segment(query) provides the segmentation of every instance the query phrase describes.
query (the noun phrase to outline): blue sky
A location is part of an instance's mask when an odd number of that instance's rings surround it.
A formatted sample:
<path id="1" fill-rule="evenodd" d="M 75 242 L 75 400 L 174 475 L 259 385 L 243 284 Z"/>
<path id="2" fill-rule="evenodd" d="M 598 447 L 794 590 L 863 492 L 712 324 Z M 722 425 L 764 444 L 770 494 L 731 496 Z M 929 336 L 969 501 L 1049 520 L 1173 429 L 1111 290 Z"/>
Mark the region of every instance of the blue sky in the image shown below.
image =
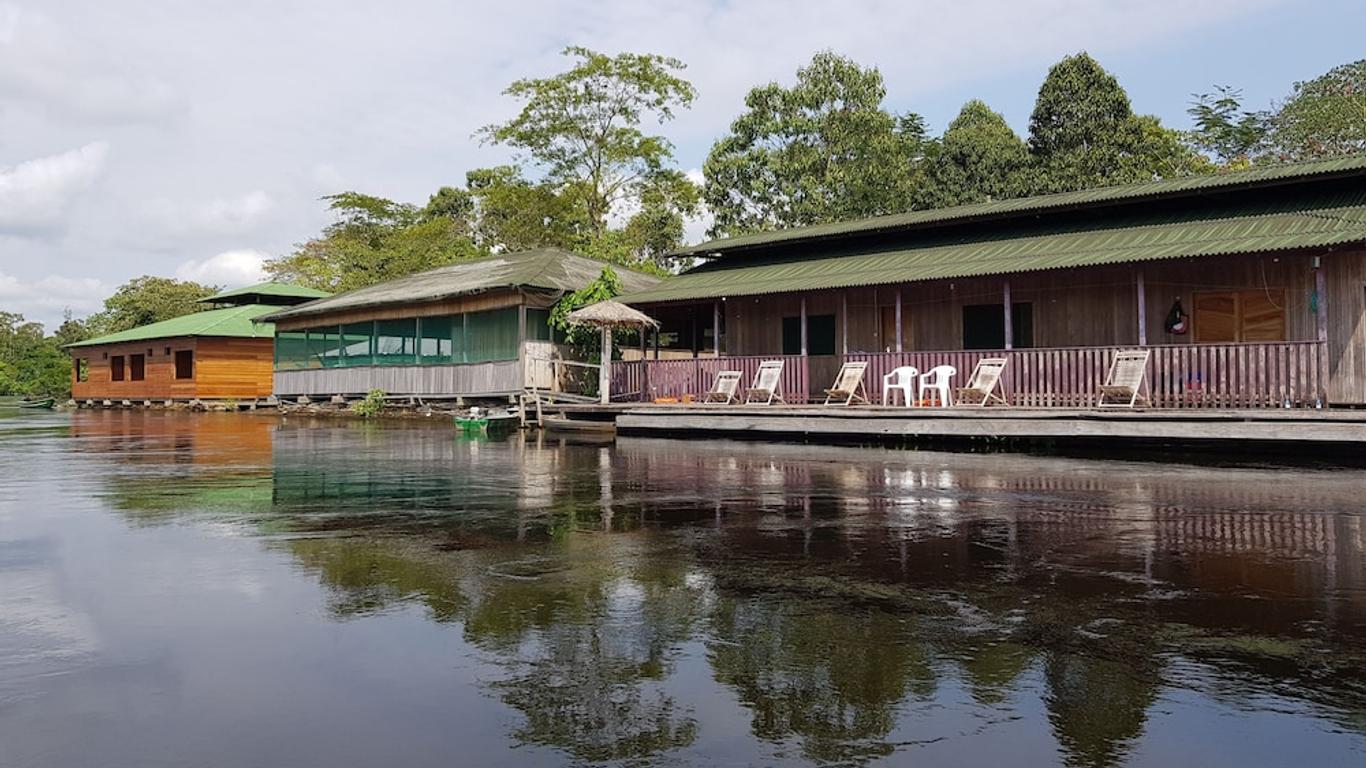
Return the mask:
<path id="1" fill-rule="evenodd" d="M 470 136 L 478 127 L 514 115 L 517 105 L 499 94 L 515 78 L 552 74 L 565 66 L 559 52 L 565 45 L 662 53 L 683 59 L 700 95 L 692 110 L 661 129 L 676 144 L 679 168 L 697 172 L 712 142 L 738 113 L 748 87 L 773 80 L 787 83 L 816 50 L 828 48 L 883 70 L 892 110 L 920 112 L 937 133 L 971 97 L 984 99 L 1023 134 L 1034 97 L 1050 63 L 1084 49 L 1120 78 L 1139 112 L 1156 114 L 1169 126 L 1186 128 L 1189 94 L 1221 83 L 1243 88 L 1250 106 L 1260 108 L 1288 93 L 1292 83 L 1365 56 L 1366 2 L 1270 0 L 955 0 L 734 0 L 690 3 L 677 0 L 526 0 L 480 5 L 441 0 L 351 3 L 328 0 L 144 0 L 0 0 L 0 307 L 52 325 L 67 307 L 80 316 L 96 310 L 115 286 L 138 275 L 158 273 L 234 287 L 259 279 L 262 259 L 286 253 L 329 221 L 319 196 L 349 189 L 420 203 L 442 184 L 461 184 L 466 170 L 510 160 L 502 148 L 479 146 Z M 699 237 L 704 220 L 689 227 Z"/>

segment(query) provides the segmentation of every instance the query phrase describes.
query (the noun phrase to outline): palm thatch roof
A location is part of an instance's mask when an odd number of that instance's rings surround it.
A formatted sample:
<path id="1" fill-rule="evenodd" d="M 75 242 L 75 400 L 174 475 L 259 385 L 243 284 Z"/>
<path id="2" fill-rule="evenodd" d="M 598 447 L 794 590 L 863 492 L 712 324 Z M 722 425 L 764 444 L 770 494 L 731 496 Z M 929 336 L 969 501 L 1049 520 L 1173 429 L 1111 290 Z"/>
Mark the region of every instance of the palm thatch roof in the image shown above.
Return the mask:
<path id="1" fill-rule="evenodd" d="M 648 315 L 622 303 L 611 300 L 605 300 L 573 311 L 567 317 L 568 321 L 575 324 L 603 327 L 642 327 L 646 326 L 657 327 L 659 323 Z"/>

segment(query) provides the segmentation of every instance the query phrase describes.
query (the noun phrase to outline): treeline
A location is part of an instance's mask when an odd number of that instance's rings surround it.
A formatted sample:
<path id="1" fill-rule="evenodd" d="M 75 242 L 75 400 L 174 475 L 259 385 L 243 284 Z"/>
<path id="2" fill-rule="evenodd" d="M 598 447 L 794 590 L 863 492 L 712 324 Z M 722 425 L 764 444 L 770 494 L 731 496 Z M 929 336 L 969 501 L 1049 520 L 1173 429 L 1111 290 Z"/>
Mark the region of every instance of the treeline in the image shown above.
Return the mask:
<path id="1" fill-rule="evenodd" d="M 644 54 L 605 55 L 582 48 L 569 48 L 572 67 L 552 78 L 519 80 L 503 91 L 523 105 L 515 118 L 477 131 L 475 139 L 512 149 L 514 162 L 467 172 L 464 186 L 442 187 L 421 207 L 349 191 L 326 198 L 337 221 L 287 255 L 267 263 L 272 276 L 328 290 L 346 290 L 485 254 L 544 246 L 560 247 L 640 270 L 669 271 L 668 253 L 683 243 L 685 221 L 706 209 L 712 216 L 711 237 L 991 200 L 1206 173 L 1258 164 L 1337 156 L 1366 149 L 1366 60 L 1344 65 L 1308 82 L 1294 84 L 1284 99 L 1261 111 L 1245 109 L 1239 90 L 1225 86 L 1189 98 L 1192 130 L 1171 129 L 1154 116 L 1136 113 L 1120 83 L 1087 53 L 1066 57 L 1050 69 L 1037 94 L 1026 137 L 1017 136 L 1001 115 L 979 100 L 969 101 L 941 135 L 932 136 L 920 114 L 889 111 L 881 72 L 830 52 L 817 53 L 790 85 L 771 83 L 750 90 L 742 111 L 708 153 L 700 186 L 675 167 L 673 147 L 665 136 L 648 132 L 690 106 L 696 94 L 676 59 Z"/>
<path id="2" fill-rule="evenodd" d="M 1135 112 L 1121 84 L 1087 53 L 1066 57 L 1051 68 L 1040 87 L 1024 138 L 1016 134 L 1001 115 L 979 100 L 969 101 L 941 135 L 933 136 L 921 115 L 889 111 L 881 72 L 830 52 L 817 53 L 789 85 L 771 83 L 750 89 L 740 114 L 712 146 L 699 185 L 676 167 L 672 142 L 652 130 L 690 107 L 697 94 L 678 59 L 649 54 L 608 55 L 571 46 L 567 71 L 549 77 L 518 80 L 503 91 L 522 105 L 515 117 L 480 129 L 474 139 L 511 150 L 509 163 L 468 171 L 463 185 L 441 187 L 421 206 L 350 191 L 324 197 L 336 219 L 321 232 L 265 266 L 272 277 L 331 291 L 348 290 L 482 255 L 540 247 L 561 247 L 613 264 L 663 273 L 675 268 L 666 255 L 683 243 L 685 223 L 705 211 L 712 215 L 711 237 L 999 199 L 1214 172 L 1260 164 L 1340 156 L 1366 150 L 1366 60 L 1346 64 L 1290 88 L 1286 97 L 1263 109 L 1249 109 L 1237 88 L 1222 86 L 1188 98 L 1193 127 L 1182 131 Z M 90 319 L 68 319 L 53 336 L 15 314 L 0 314 L 0 394 L 57 394 L 67 390 L 68 370 L 62 344 L 204 309 L 197 301 L 217 289 L 167 278 L 142 277 L 125 284 Z"/>

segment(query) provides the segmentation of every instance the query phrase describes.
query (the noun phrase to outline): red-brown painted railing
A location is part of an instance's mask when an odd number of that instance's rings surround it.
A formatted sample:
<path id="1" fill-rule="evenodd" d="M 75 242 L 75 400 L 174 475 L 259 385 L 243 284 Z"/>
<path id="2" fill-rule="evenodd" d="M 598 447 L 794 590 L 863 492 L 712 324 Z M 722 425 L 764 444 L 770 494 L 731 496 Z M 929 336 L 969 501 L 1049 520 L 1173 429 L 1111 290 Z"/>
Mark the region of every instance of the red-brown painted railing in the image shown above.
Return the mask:
<path id="1" fill-rule="evenodd" d="M 1320 374 L 1325 347 L 1321 342 L 1269 342 L 1265 343 L 1152 345 L 1146 381 L 1154 407 L 1172 408 L 1309 407 L 1321 402 L 1324 385 Z M 1013 405 L 1032 407 L 1088 407 L 1094 405 L 1098 387 L 1104 380 L 1116 348 L 1078 347 L 1001 350 L 883 353 L 850 353 L 845 360 L 869 362 L 865 382 L 872 400 L 880 398 L 883 376 L 899 366 L 914 366 L 922 373 L 940 364 L 957 368 L 954 386 L 963 386 L 977 361 L 984 357 L 1005 357 L 1008 361 L 1001 380 L 1001 394 Z"/>
<path id="2" fill-rule="evenodd" d="M 612 398 L 622 400 L 670 398 L 682 399 L 686 396 L 698 397 L 710 389 L 717 373 L 724 370 L 733 370 L 742 372 L 741 397 L 752 382 L 761 363 L 770 360 L 783 360 L 782 393 L 786 402 L 805 402 L 809 392 L 807 359 L 798 355 L 773 355 L 767 356 L 702 357 L 672 360 L 651 360 L 613 363 L 612 380 Z"/>

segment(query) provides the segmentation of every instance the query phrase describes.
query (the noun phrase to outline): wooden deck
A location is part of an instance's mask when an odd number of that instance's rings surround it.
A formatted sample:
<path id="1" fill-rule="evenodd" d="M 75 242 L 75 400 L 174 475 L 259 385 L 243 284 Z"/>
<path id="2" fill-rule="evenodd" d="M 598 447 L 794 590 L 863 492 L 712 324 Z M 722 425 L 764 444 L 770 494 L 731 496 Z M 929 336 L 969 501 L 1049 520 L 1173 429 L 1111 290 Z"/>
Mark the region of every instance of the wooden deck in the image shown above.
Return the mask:
<path id="1" fill-rule="evenodd" d="M 1129 445 L 1161 444 L 1196 449 L 1279 451 L 1288 456 L 1305 447 L 1317 453 L 1340 451 L 1366 458 L 1366 411 L 1302 409 L 1143 409 L 1123 411 L 1047 408 L 930 408 L 789 406 L 649 405 L 623 403 L 606 406 L 566 406 L 562 409 L 583 418 L 614 419 L 619 433 L 679 437 L 727 436 L 778 440 L 849 441 L 908 443 L 963 442 L 1001 446 L 1014 443 Z"/>

